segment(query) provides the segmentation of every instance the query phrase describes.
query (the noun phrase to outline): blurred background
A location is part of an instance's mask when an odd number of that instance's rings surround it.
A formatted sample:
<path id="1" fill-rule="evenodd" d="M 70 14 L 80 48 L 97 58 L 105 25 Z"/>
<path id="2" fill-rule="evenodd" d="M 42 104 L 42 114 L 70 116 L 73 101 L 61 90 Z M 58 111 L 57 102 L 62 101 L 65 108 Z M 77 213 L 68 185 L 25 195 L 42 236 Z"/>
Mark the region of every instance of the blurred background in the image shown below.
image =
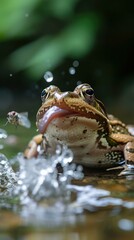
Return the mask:
<path id="1" fill-rule="evenodd" d="M 133 59 L 134 53 L 134 4 L 129 0 L 114 0 L 110 1 L 102 0 L 27 0 L 1 0 L 0 3 L 0 67 L 0 114 L 1 118 L 5 118 L 8 111 L 15 110 L 19 112 L 24 111 L 28 111 L 31 118 L 35 119 L 35 115 L 41 103 L 40 96 L 41 90 L 51 84 L 58 85 L 63 90 L 73 90 L 76 85 L 86 82 L 91 84 L 95 91 L 98 98 L 103 101 L 108 112 L 113 113 L 127 122 L 134 122 L 133 103 L 134 105 L 134 63 Z"/>

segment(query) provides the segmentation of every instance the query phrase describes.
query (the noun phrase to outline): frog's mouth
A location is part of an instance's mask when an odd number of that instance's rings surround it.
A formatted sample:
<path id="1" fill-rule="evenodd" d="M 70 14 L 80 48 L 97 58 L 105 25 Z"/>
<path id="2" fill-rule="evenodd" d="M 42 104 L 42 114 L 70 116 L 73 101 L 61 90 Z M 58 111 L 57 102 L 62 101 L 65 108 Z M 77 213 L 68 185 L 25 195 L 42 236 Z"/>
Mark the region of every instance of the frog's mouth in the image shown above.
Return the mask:
<path id="1" fill-rule="evenodd" d="M 76 114 L 78 115 L 77 113 L 70 111 L 62 109 L 56 106 L 51 107 L 49 110 L 48 109 L 45 113 L 42 118 L 38 120 L 37 125 L 38 128 L 40 133 L 43 133 L 41 134 L 45 133 L 46 130 L 48 126 L 53 119 L 58 118 L 64 117 L 69 115 L 73 115 L 71 114 L 76 115 Z"/>

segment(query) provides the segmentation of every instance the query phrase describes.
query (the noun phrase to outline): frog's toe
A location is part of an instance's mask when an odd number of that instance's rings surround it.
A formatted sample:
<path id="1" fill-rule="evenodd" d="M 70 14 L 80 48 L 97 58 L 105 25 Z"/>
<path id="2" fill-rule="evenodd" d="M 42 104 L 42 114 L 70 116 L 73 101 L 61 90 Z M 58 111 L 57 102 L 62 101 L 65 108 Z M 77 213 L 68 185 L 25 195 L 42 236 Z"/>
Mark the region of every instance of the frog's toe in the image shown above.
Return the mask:
<path id="1" fill-rule="evenodd" d="M 123 176 L 134 175 L 134 167 L 127 165 L 125 165 L 123 170 L 120 172 L 118 176 Z"/>
<path id="2" fill-rule="evenodd" d="M 28 159 L 29 159 L 36 156 L 37 154 L 37 145 L 35 141 L 33 140 L 31 140 L 28 145 L 24 152 L 24 157 Z"/>
<path id="3" fill-rule="evenodd" d="M 133 142 L 128 142 L 125 146 L 124 151 L 125 161 L 126 165 L 133 166 L 134 166 L 134 142 L 132 141 Z"/>
<path id="4" fill-rule="evenodd" d="M 39 134 L 33 137 L 33 138 L 29 143 L 27 147 L 24 152 L 24 157 L 28 159 L 32 158 L 33 157 L 37 157 L 38 153 L 38 147 L 42 142 L 42 136 L 43 135 Z"/>

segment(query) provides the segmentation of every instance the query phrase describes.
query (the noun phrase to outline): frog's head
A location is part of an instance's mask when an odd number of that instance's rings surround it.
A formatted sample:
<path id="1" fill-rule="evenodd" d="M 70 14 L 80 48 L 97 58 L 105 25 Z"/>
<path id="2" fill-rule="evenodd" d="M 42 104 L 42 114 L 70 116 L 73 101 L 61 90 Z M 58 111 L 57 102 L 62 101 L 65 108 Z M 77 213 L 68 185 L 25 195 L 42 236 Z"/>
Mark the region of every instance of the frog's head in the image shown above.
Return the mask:
<path id="1" fill-rule="evenodd" d="M 104 106 L 100 101 L 95 98 L 94 91 L 89 84 L 81 84 L 75 88 L 73 92 L 67 91 L 69 92 L 61 92 L 59 88 L 52 85 L 42 91 L 41 97 L 42 99 L 42 105 L 39 109 L 37 113 L 37 127 L 40 133 L 44 134 L 45 133 L 53 138 L 56 138 L 60 142 L 64 142 L 68 141 L 71 142 L 82 139 L 88 140 L 86 139 L 93 136 L 91 135 L 96 135 L 96 139 L 100 133 L 104 135 L 109 133 L 109 125 L 107 117 Z"/>

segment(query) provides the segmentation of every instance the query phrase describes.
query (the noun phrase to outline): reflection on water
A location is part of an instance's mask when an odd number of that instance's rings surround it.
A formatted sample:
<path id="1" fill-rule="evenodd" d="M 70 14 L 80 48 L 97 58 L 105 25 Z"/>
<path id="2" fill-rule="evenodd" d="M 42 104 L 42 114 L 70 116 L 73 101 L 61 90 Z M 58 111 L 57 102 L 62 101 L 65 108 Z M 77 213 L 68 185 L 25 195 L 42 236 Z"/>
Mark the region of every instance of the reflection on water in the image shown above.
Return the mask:
<path id="1" fill-rule="evenodd" d="M 36 159 L 26 160 L 21 153 L 9 161 L 4 154 L 0 154 L 0 206 L 1 210 L 0 215 L 0 235 L 1 239 L 14 239 L 17 235 L 23 239 L 43 239 L 47 236 L 47 239 L 90 239 L 98 240 L 101 239 L 115 239 L 123 238 L 125 233 L 129 234 L 129 240 L 133 239 L 134 225 L 134 175 L 118 177 L 118 171 L 109 172 L 103 171 L 94 172 L 88 169 L 84 170 L 79 166 L 72 163 L 73 157 L 72 152 L 65 147 L 61 148 L 59 145 L 54 156 L 48 156 L 45 158 L 41 155 Z M 7 235 L 8 229 L 12 229 L 11 233 Z"/>
<path id="2" fill-rule="evenodd" d="M 36 159 L 26 160 L 21 153 L 14 158 L 10 160 L 10 164 L 6 157 L 2 153 L 0 156 L 0 168 L 1 172 L 0 177 L 1 197 L 0 206 L 5 209 L 7 205 L 6 200 L 6 196 L 10 203 L 10 199 L 17 199 L 18 205 L 11 200 L 11 208 L 15 208 L 17 212 L 19 208 L 20 215 L 27 223 L 37 225 L 50 226 L 51 222 L 51 227 L 60 226 L 66 223 L 71 225 L 78 221 L 77 215 L 82 215 L 84 220 L 84 211 L 94 212 L 107 207 L 114 207 L 118 208 L 118 212 L 122 208 L 134 209 L 134 201 L 130 199 L 126 200 L 116 196 L 111 196 L 111 191 L 101 188 L 95 187 L 91 184 L 86 184 L 81 186 L 77 184 L 76 185 L 72 184 L 72 180 L 80 181 L 81 179 L 85 180 L 81 166 L 77 166 L 72 162 L 73 158 L 72 152 L 65 147 L 62 148 L 59 146 L 56 151 L 55 155 L 44 158 L 42 155 Z M 57 165 L 60 165 L 60 172 L 58 172 Z M 17 171 L 13 171 L 16 166 Z"/>

